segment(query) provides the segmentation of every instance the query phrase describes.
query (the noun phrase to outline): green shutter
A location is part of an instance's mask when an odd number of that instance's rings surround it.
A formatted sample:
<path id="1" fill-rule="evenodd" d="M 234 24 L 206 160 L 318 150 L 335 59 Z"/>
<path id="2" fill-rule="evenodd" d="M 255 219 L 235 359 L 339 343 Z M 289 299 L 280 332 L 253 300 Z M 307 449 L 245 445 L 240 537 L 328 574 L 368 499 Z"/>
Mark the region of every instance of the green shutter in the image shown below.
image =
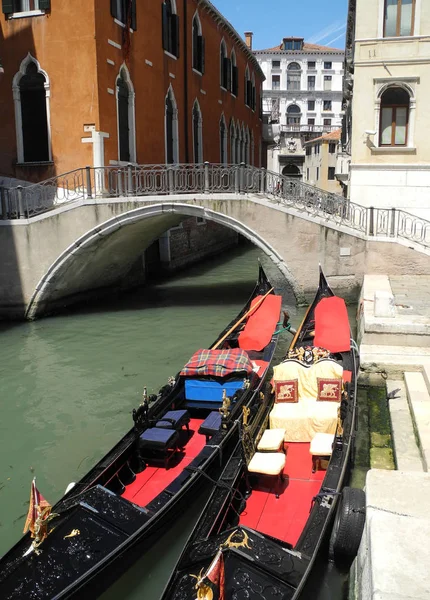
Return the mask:
<path id="1" fill-rule="evenodd" d="M 200 41 L 201 47 L 201 73 L 203 74 L 205 71 L 205 38 L 202 37 L 204 36 L 200 36 L 201 43 Z"/>
<path id="2" fill-rule="evenodd" d="M 168 29 L 168 25 L 167 21 L 168 19 L 166 6 L 164 2 L 161 4 L 162 16 L 162 41 L 163 49 L 167 51 L 169 50 Z"/>
<path id="3" fill-rule="evenodd" d="M 39 9 L 42 10 L 50 10 L 50 0 L 39 0 Z"/>
<path id="4" fill-rule="evenodd" d="M 2 0 L 2 9 L 4 14 L 10 14 L 14 12 L 14 0 Z"/>
<path id="5" fill-rule="evenodd" d="M 132 0 L 131 3 L 131 27 L 135 32 L 137 29 L 137 13 L 136 15 L 137 10 L 136 8 L 137 0 Z"/>
<path id="6" fill-rule="evenodd" d="M 172 14 L 172 30 L 173 44 L 172 42 L 173 51 L 172 53 L 177 57 L 179 58 L 179 18 L 177 14 Z"/>

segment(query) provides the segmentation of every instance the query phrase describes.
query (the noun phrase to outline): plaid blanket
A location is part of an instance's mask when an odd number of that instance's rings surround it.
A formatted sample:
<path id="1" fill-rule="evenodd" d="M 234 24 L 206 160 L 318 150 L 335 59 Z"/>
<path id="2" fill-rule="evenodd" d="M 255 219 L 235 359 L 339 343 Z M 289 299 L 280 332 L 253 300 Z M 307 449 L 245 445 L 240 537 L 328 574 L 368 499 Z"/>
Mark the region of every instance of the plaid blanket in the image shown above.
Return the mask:
<path id="1" fill-rule="evenodd" d="M 253 365 L 246 352 L 238 348 L 225 350 L 215 350 L 201 349 L 196 352 L 187 363 L 182 370 L 180 374 L 186 376 L 218 376 L 222 377 L 237 372 L 242 372 L 251 373 L 253 369 Z"/>

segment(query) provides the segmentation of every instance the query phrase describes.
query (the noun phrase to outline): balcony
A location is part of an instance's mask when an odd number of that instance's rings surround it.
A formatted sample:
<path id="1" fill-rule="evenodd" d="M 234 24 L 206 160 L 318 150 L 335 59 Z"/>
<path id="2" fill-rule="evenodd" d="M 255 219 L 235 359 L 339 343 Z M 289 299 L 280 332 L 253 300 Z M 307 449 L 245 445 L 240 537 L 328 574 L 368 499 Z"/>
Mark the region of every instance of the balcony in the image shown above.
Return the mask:
<path id="1" fill-rule="evenodd" d="M 281 133 L 316 133 L 322 134 L 323 133 L 328 133 L 336 130 L 340 128 L 339 124 L 338 126 L 315 125 L 302 124 L 298 125 L 281 125 Z"/>

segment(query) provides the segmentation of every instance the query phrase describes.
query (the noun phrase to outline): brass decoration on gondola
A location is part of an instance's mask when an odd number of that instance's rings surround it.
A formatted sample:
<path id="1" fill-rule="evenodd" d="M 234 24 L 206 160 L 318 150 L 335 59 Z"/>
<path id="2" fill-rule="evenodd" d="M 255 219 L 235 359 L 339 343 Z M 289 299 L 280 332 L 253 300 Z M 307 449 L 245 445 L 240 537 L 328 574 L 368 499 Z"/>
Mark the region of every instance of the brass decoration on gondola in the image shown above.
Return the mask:
<path id="1" fill-rule="evenodd" d="M 340 404 L 337 410 L 337 424 L 336 435 L 339 436 L 343 436 L 343 428 L 341 416 L 341 407 Z"/>
<path id="2" fill-rule="evenodd" d="M 234 536 L 238 533 L 238 530 L 234 530 L 227 539 L 220 547 L 237 548 L 245 547 L 249 549 L 251 549 L 251 547 L 248 542 L 249 542 L 249 537 L 247 533 L 247 532 L 242 530 L 241 533 L 243 534 L 243 538 L 241 542 L 233 542 L 231 541 Z"/>
<path id="3" fill-rule="evenodd" d="M 248 424 L 248 419 L 250 412 L 250 408 L 243 406 L 243 425 L 246 427 Z"/>
<path id="4" fill-rule="evenodd" d="M 205 580 L 214 583 L 220 576 L 220 565 L 222 565 L 222 548 L 239 548 L 244 547 L 251 549 L 249 543 L 249 535 L 244 531 L 236 528 L 228 537 L 225 542 L 220 545 L 216 554 L 206 571 L 202 568 L 198 575 L 190 574 L 189 576 L 196 579 L 195 589 L 197 590 L 197 596 L 196 600 L 213 600 L 213 590 Z M 243 539 L 237 543 L 232 541 L 233 537 L 239 533 L 243 533 Z M 216 574 L 214 579 L 214 570 L 216 570 Z M 218 586 L 219 581 L 217 581 Z"/>
<path id="5" fill-rule="evenodd" d="M 71 538 L 81 534 L 79 529 L 73 529 L 69 534 L 63 537 L 63 539 Z"/>
<path id="6" fill-rule="evenodd" d="M 223 392 L 222 405 L 219 409 L 219 411 L 225 420 L 228 416 L 230 412 L 230 407 L 231 403 L 230 398 L 226 396 L 226 391 L 224 388 Z"/>

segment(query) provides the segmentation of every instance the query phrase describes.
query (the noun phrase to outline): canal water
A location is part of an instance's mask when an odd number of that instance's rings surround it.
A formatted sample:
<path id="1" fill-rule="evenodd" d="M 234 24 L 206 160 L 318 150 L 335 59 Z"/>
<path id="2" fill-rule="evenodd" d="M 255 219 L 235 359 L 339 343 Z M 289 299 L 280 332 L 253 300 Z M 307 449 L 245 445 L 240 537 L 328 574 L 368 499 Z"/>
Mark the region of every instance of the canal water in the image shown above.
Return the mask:
<path id="1" fill-rule="evenodd" d="M 38 490 L 53 504 L 59 499 L 70 482 L 78 480 L 132 425 L 131 410 L 139 404 L 144 385 L 153 394 L 178 371 L 196 349 L 208 346 L 241 308 L 251 292 L 257 277 L 260 252 L 255 247 L 241 246 L 226 255 L 191 268 L 166 280 L 156 282 L 142 289 L 70 310 L 65 314 L 30 323 L 0 324 L 0 364 L 2 417 L 0 421 L 0 556 L 21 536 L 28 507 L 31 479 L 36 475 Z M 157 599 L 205 500 L 202 496 L 196 499 L 188 512 L 165 537 L 103 596 L 104 600 Z M 270 278 L 283 296 L 293 324 L 298 325 L 305 311 L 295 307 L 291 290 L 279 288 L 283 281 L 278 269 L 263 256 L 262 260 Z M 290 336 L 285 333 L 277 351 L 280 357 L 290 343 Z M 341 600 L 343 592 L 336 592 L 326 598 Z M 334 576 L 335 585 L 343 588 L 343 582 Z"/>

